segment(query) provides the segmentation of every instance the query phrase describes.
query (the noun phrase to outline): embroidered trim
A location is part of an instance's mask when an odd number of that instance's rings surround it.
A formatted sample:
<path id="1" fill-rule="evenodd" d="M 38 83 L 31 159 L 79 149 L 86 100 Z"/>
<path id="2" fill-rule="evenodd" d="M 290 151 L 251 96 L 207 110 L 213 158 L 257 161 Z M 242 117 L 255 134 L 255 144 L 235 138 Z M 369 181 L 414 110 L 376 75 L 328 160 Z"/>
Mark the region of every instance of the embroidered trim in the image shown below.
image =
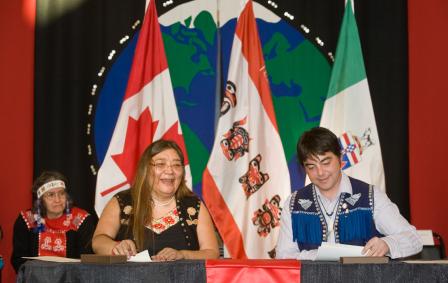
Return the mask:
<path id="1" fill-rule="evenodd" d="M 44 194 L 50 190 L 56 188 L 66 188 L 65 183 L 61 180 L 54 180 L 44 184 L 37 189 L 37 197 L 39 200 L 42 196 Z"/>
<path id="2" fill-rule="evenodd" d="M 36 227 L 36 223 L 37 215 L 34 215 L 31 211 L 27 210 L 29 211 L 21 211 L 21 215 L 23 220 L 24 220 L 26 224 L 28 229 L 32 229 L 32 228 Z"/>
<path id="3" fill-rule="evenodd" d="M 45 229 L 39 230 L 34 231 L 37 232 L 42 232 L 46 231 L 58 233 L 61 232 L 65 232 L 71 230 L 77 231 L 82 224 L 89 215 L 86 211 L 73 206 L 72 213 L 68 214 L 64 214 L 59 218 L 63 218 L 61 228 L 63 229 L 54 229 L 53 227 L 48 227 L 47 223 L 51 226 L 51 221 L 59 221 L 57 220 L 46 220 L 46 218 L 41 218 L 42 224 Z M 38 215 L 33 213 L 29 210 L 27 211 L 21 211 L 22 218 L 25 222 L 28 229 L 35 229 L 39 223 L 37 223 Z"/>
<path id="4" fill-rule="evenodd" d="M 311 201 L 307 199 L 298 199 L 299 204 L 301 205 L 304 210 L 306 210 L 312 205 L 312 201 Z"/>
<path id="5" fill-rule="evenodd" d="M 188 218 L 190 219 L 186 219 L 186 221 L 189 226 L 194 225 L 198 225 L 198 217 L 197 217 L 193 219 L 192 217 L 193 217 L 198 213 L 199 209 L 199 206 L 198 209 L 197 209 L 193 207 L 188 207 L 187 210 Z"/>
<path id="6" fill-rule="evenodd" d="M 67 242 L 65 231 L 53 231 L 47 230 L 49 231 L 41 232 L 39 233 L 38 250 L 38 256 L 55 256 L 64 257 L 66 256 Z"/>
<path id="7" fill-rule="evenodd" d="M 316 212 L 300 211 L 291 211 L 291 214 L 299 214 L 314 215 L 318 215 L 320 214 Z"/>
<path id="8" fill-rule="evenodd" d="M 324 217 L 319 203 L 318 204 L 316 189 L 314 184 L 312 184 L 312 186 L 313 200 L 316 208 L 317 214 L 318 212 L 320 223 L 321 221 L 322 229 L 322 241 L 327 241 L 327 236 L 328 226 Z"/>
<path id="9" fill-rule="evenodd" d="M 341 212 L 342 215 L 354 212 L 360 210 L 369 211 L 372 209 L 368 207 L 356 207 L 358 208 L 354 208 L 350 210 L 347 212 Z"/>
<path id="10" fill-rule="evenodd" d="M 290 210 L 291 212 L 294 211 L 294 205 L 296 201 L 296 198 L 298 194 L 298 191 L 296 191 L 292 193 L 290 201 Z"/>
<path id="11" fill-rule="evenodd" d="M 359 199 L 360 199 L 361 195 L 361 193 L 356 193 L 358 194 L 355 194 L 345 199 L 345 201 L 351 205 L 352 206 L 354 206 Z"/>
<path id="12" fill-rule="evenodd" d="M 372 214 L 373 214 L 374 208 L 374 202 L 373 189 L 373 185 L 369 185 L 369 197 L 368 195 L 369 201 L 369 206 L 370 206 L 372 210 Z"/>
<path id="13" fill-rule="evenodd" d="M 180 221 L 178 210 L 175 208 L 169 212 L 164 216 L 161 217 L 157 219 L 153 219 L 150 229 L 157 234 L 160 234 L 176 224 Z"/>
<path id="14" fill-rule="evenodd" d="M 336 243 L 340 243 L 339 223 L 339 220 L 343 206 L 343 205 L 345 202 L 345 198 L 347 194 L 344 192 L 342 192 L 340 196 L 340 199 L 338 207 L 335 218 L 334 227 L 335 244 Z"/>

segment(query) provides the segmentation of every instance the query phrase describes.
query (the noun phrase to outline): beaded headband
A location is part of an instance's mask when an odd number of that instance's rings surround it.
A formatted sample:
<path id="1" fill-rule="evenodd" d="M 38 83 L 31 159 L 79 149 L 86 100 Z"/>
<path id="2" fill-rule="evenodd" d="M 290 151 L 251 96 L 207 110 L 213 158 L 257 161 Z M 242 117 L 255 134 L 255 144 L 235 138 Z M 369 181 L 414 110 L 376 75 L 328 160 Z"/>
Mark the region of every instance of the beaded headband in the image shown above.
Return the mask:
<path id="1" fill-rule="evenodd" d="M 50 190 L 56 188 L 66 188 L 65 185 L 64 181 L 60 180 L 55 180 L 48 182 L 39 187 L 37 191 L 37 197 L 39 200 L 42 196 L 44 194 Z"/>

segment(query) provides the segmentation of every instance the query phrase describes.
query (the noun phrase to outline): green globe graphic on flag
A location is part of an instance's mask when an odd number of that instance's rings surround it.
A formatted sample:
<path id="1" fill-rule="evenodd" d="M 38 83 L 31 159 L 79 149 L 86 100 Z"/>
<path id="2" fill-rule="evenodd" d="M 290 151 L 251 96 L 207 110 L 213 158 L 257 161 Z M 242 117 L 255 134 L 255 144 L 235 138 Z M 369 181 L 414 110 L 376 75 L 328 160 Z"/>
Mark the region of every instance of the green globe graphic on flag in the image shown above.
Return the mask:
<path id="1" fill-rule="evenodd" d="M 218 82 L 225 85 L 230 52 L 236 22 L 236 18 L 230 20 L 218 29 L 212 15 L 207 11 L 202 11 L 193 19 L 189 17 L 162 29 L 166 52 L 180 118 L 191 164 L 194 185 L 196 191 L 208 159 L 213 144 L 216 109 L 216 87 Z M 278 125 L 290 171 L 293 187 L 301 186 L 304 176 L 299 176 L 296 155 L 296 143 L 302 132 L 319 124 L 323 104 L 326 98 L 327 88 L 330 75 L 330 65 L 324 55 L 297 30 L 281 19 L 275 23 L 258 19 L 257 23 L 261 40 L 277 118 Z M 222 52 L 218 52 L 218 35 L 220 39 Z M 217 61 L 221 59 L 221 68 L 217 68 Z"/>
<path id="2" fill-rule="evenodd" d="M 201 178 L 213 146 L 216 123 L 219 113 L 221 95 L 225 85 L 236 22 L 237 10 L 234 15 L 228 15 L 226 20 L 220 23 L 219 30 L 212 12 L 205 10 L 188 13 L 190 8 L 199 5 L 182 4 L 159 17 L 166 54 L 180 120 L 190 163 L 193 182 L 193 190 L 201 196 Z M 258 29 L 261 41 L 276 114 L 277 122 L 290 174 L 292 188 L 297 189 L 303 185 L 305 176 L 297 162 L 296 153 L 296 144 L 299 137 L 305 130 L 319 125 L 322 109 L 326 97 L 331 68 L 327 57 L 297 29 L 267 9 L 261 9 L 262 13 L 256 13 Z M 97 105 L 95 124 L 95 144 L 98 163 L 101 164 L 115 125 L 116 117 L 111 120 L 110 116 L 118 115 L 127 81 L 123 80 L 123 70 L 120 75 L 114 74 L 116 68 L 129 71 L 138 32 L 117 59 L 106 77 Z M 117 95 L 117 89 L 123 90 Z M 182 13 L 176 13 L 180 8 Z"/>

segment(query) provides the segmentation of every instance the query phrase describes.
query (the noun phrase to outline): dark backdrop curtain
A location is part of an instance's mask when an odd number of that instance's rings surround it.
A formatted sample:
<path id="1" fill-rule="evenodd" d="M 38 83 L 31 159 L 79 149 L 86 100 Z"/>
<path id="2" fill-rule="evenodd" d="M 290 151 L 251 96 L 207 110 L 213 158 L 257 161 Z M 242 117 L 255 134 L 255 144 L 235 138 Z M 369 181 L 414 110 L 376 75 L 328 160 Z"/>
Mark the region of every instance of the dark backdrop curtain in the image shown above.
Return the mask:
<path id="1" fill-rule="evenodd" d="M 381 140 L 382 154 L 386 178 L 387 194 L 398 206 L 402 214 L 409 219 L 410 210 L 409 205 L 409 153 L 408 130 L 408 40 L 407 17 L 407 0 L 395 1 L 379 0 L 381 1 L 355 1 L 356 17 L 358 24 L 362 45 L 367 74 L 369 82 L 379 135 Z"/>
<path id="2" fill-rule="evenodd" d="M 79 6 L 67 5 L 67 1 L 42 0 L 37 2 L 35 61 L 35 111 L 34 174 L 38 175 L 43 170 L 58 170 L 67 176 L 75 203 L 93 213 L 95 186 L 95 158 L 93 154 L 91 132 L 93 126 L 89 106 L 95 103 L 98 95 L 92 95 L 92 87 L 98 80 L 101 67 L 109 67 L 107 59 L 113 49 L 118 54 L 130 40 L 121 45 L 118 41 L 126 36 L 133 37 L 132 28 L 136 21 L 143 18 L 145 1 L 95 0 L 77 1 Z M 102 86 L 97 84 L 96 94 Z"/>
<path id="3" fill-rule="evenodd" d="M 86 0 L 76 7 L 61 7 L 63 1 L 37 1 L 35 85 L 35 167 L 35 176 L 45 169 L 59 170 L 67 175 L 76 203 L 93 212 L 96 169 L 99 165 L 95 157 L 91 132 L 93 118 L 89 110 L 96 101 L 94 86 L 103 65 L 107 71 L 108 63 L 105 59 L 113 49 L 118 54 L 131 40 L 119 45 L 116 40 L 127 35 L 132 39 L 135 30 L 131 28 L 143 15 L 144 1 Z M 399 207 L 404 216 L 409 217 L 408 131 L 407 26 L 407 0 L 390 1 L 384 0 L 355 1 L 355 10 L 376 119 L 382 149 L 388 195 Z M 256 1 L 286 20 L 284 12 L 288 11 L 296 17 L 288 20 L 294 28 L 300 29 L 300 23 L 313 28 L 310 33 L 304 35 L 322 51 L 334 53 L 342 16 L 344 0 L 301 0 L 291 1 L 276 1 L 281 9 L 277 9 L 263 1 Z M 317 46 L 315 38 L 318 33 L 326 46 Z M 158 3 L 160 14 L 171 9 Z M 101 89 L 101 84 L 97 83 L 97 90 Z"/>

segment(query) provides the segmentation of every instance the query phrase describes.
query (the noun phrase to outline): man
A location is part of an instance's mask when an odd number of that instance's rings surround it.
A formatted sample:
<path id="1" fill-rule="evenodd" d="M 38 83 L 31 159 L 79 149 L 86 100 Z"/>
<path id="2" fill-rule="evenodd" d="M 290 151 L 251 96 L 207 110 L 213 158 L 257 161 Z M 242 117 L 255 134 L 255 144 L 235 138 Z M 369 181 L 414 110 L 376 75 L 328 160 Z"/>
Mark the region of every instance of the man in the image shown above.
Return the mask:
<path id="1" fill-rule="evenodd" d="M 348 176 L 342 172 L 341 151 L 337 137 L 326 128 L 316 127 L 304 133 L 297 144 L 298 157 L 312 183 L 295 192 L 286 200 L 281 217 L 280 233 L 276 250 L 276 258 L 290 258 L 314 260 L 317 254 L 317 248 L 324 242 L 348 244 L 364 246 L 362 253 L 367 256 L 389 256 L 393 258 L 406 257 L 420 252 L 422 248 L 421 240 L 416 231 L 399 212 L 397 206 L 389 200 L 385 193 L 381 192 L 378 188 Z"/>

